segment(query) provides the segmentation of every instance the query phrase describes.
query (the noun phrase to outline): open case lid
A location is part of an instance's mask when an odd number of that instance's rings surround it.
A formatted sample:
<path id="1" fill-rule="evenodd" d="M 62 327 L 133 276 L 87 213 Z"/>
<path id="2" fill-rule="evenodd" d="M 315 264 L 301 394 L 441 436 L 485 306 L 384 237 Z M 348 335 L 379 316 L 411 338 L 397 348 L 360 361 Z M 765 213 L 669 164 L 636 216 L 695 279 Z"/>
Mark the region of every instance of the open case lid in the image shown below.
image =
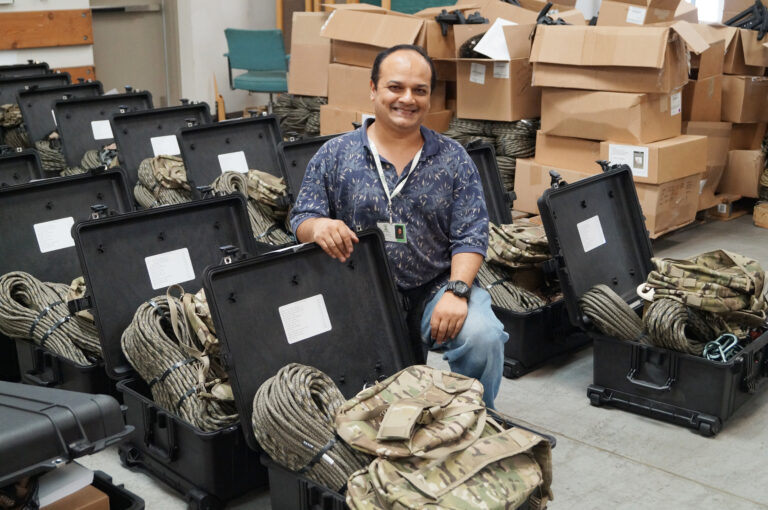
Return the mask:
<path id="1" fill-rule="evenodd" d="M 44 177 L 38 153 L 35 150 L 29 149 L 18 151 L 0 152 L 0 188 L 10 186 L 14 186 L 27 183 L 32 180 L 42 179 Z"/>
<path id="2" fill-rule="evenodd" d="M 52 87 L 36 87 L 18 91 L 18 103 L 21 110 L 27 132 L 31 140 L 36 141 L 43 139 L 56 129 L 56 121 L 53 106 L 55 100 L 64 99 L 68 97 L 92 97 L 101 95 L 103 91 L 101 82 L 97 81 Z"/>
<path id="3" fill-rule="evenodd" d="M 281 142 L 278 146 L 278 153 L 281 164 L 282 175 L 285 180 L 290 198 L 291 204 L 295 203 L 309 162 L 321 147 L 328 141 L 339 135 L 328 135 L 330 136 L 314 137 L 288 142 Z"/>
<path id="4" fill-rule="evenodd" d="M 249 253 L 255 253 L 255 243 L 248 219 L 245 198 L 237 193 L 229 196 L 205 199 L 183 204 L 152 209 L 78 223 L 73 229 L 73 235 L 96 322 L 108 375 L 116 379 L 124 378 L 133 370 L 123 355 L 121 347 L 121 337 L 140 304 L 166 292 L 168 286 L 179 283 L 188 292 L 198 292 L 202 286 L 203 269 L 207 266 L 220 263 L 222 256 L 221 247 L 229 245 L 237 246 Z"/>
<path id="5" fill-rule="evenodd" d="M 632 306 L 638 302 L 637 287 L 645 281 L 651 269 L 652 249 L 630 169 L 623 169 L 610 171 L 559 187 L 547 189 L 537 202 L 557 270 L 567 309 L 573 323 L 578 326 L 586 324 L 578 303 L 578 298 L 596 284 L 606 284 Z"/>
<path id="6" fill-rule="evenodd" d="M 45 473 L 73 459 L 97 452 L 125 438 L 133 431 L 133 427 L 124 424 L 121 407 L 115 398 L 107 395 L 94 395 L 44 387 L 0 381 L 0 473 L 0 488 L 26 477 Z"/>
<path id="7" fill-rule="evenodd" d="M 226 370 L 229 374 L 246 440 L 253 449 L 257 448 L 251 425 L 252 401 L 259 386 L 287 363 L 295 362 L 313 366 L 329 375 L 347 399 L 353 397 L 366 385 L 386 377 L 414 363 L 400 298 L 391 275 L 380 231 L 369 231 L 358 235 L 360 241 L 346 264 L 330 258 L 316 244 L 306 244 L 280 250 L 258 257 L 210 268 L 205 272 L 204 287 L 222 350 Z"/>
<path id="8" fill-rule="evenodd" d="M 187 172 L 188 178 L 198 186 L 208 186 L 225 171 L 230 170 L 246 172 L 250 169 L 257 169 L 282 178 L 276 147 L 281 142 L 282 137 L 277 118 L 273 116 L 264 116 L 222 122 L 185 128 L 180 130 L 178 136 L 181 152 Z"/>
<path id="9" fill-rule="evenodd" d="M 48 63 L 42 62 L 44 63 L 39 63 L 17 64 L 0 66 L 0 79 L 42 75 L 50 73 L 50 69 Z"/>
<path id="10" fill-rule="evenodd" d="M 82 275 L 71 233 L 72 225 L 92 216 L 91 205 L 104 205 L 115 211 L 126 212 L 131 210 L 132 202 L 124 175 L 121 171 L 113 169 L 99 174 L 92 173 L 46 179 L 8 188 L 0 188 L 0 275 L 13 271 L 25 271 L 42 281 L 70 284 L 73 279 Z"/>
<path id="11" fill-rule="evenodd" d="M 147 91 L 127 93 L 107 95 L 88 98 L 74 98 L 56 101 L 53 106 L 58 128 L 58 132 L 61 137 L 63 150 L 68 166 L 79 166 L 86 151 L 93 149 L 98 149 L 113 142 L 113 137 L 110 121 L 112 114 L 122 111 L 139 111 L 153 108 L 152 95 Z"/>
<path id="12" fill-rule="evenodd" d="M 69 73 L 53 73 L 40 75 L 0 79 L 0 105 L 5 104 L 12 104 L 16 102 L 18 91 L 37 85 L 38 87 L 64 85 L 70 84 L 70 77 Z"/>
<path id="13" fill-rule="evenodd" d="M 467 151 L 477 168 L 480 175 L 490 221 L 496 224 L 509 224 L 513 222 L 511 211 L 512 204 L 515 197 L 514 192 L 507 192 L 504 188 L 497 162 L 494 147 L 485 141 L 481 143 L 472 143 L 467 147 Z"/>

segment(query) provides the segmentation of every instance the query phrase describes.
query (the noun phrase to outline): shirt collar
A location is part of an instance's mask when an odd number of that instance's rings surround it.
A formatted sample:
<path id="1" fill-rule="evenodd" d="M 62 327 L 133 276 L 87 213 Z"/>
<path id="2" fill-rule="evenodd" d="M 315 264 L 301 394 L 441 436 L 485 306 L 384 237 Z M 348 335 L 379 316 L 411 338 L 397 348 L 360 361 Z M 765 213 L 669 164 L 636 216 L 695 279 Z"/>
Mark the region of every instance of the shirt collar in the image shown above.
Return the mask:
<path id="1" fill-rule="evenodd" d="M 427 157 L 433 156 L 439 152 L 439 146 L 436 133 L 422 125 L 420 128 L 421 133 L 424 140 L 424 144 L 421 155 L 420 160 L 423 160 Z M 374 118 L 365 118 L 365 120 L 362 125 L 358 130 L 360 134 L 363 145 L 370 151 L 370 144 L 367 135 L 367 129 L 370 124 L 374 122 Z"/>

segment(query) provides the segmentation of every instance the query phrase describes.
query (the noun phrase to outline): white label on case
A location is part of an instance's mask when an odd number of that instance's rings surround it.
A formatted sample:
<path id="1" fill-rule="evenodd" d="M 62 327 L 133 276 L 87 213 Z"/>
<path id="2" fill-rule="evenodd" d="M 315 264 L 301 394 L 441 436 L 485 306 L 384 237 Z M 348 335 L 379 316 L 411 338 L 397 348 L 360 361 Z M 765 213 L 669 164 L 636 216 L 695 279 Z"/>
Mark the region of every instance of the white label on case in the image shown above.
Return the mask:
<path id="1" fill-rule="evenodd" d="M 289 344 L 296 343 L 329 331 L 332 329 L 322 293 L 314 296 L 285 305 L 279 307 L 279 313 L 287 340 Z"/>
<path id="2" fill-rule="evenodd" d="M 67 217 L 36 224 L 33 226 L 39 247 L 41 253 L 45 253 L 75 246 L 74 240 L 71 235 L 71 229 L 74 224 L 74 217 Z"/>
<path id="3" fill-rule="evenodd" d="M 151 256 L 145 258 L 145 263 L 153 290 L 163 289 L 173 285 L 193 280 L 195 276 L 194 270 L 187 247 Z"/>
<path id="4" fill-rule="evenodd" d="M 672 116 L 680 114 L 682 110 L 681 105 L 682 104 L 681 97 L 681 92 L 677 92 L 670 96 L 670 115 Z"/>
<path id="5" fill-rule="evenodd" d="M 630 168 L 634 176 L 641 177 L 648 177 L 648 153 L 649 151 L 647 147 L 613 144 L 609 144 L 609 160 L 615 164 L 627 164 Z"/>
<path id="6" fill-rule="evenodd" d="M 109 120 L 100 120 L 96 121 L 92 121 L 91 124 L 94 141 L 95 140 L 111 139 L 114 138 L 113 132 L 112 132 Z"/>
<path id="7" fill-rule="evenodd" d="M 507 79 L 510 77 L 510 73 L 509 62 L 494 62 L 493 69 L 493 77 L 500 79 Z"/>
<path id="8" fill-rule="evenodd" d="M 470 74 L 469 81 L 475 83 L 484 85 L 485 81 L 485 76 L 486 68 L 485 64 L 477 63 L 471 63 Z"/>
<path id="9" fill-rule="evenodd" d="M 230 153 L 220 154 L 218 156 L 220 167 L 222 173 L 229 171 L 232 171 L 242 173 L 248 173 L 249 170 L 244 151 L 239 151 Z"/>
<path id="10" fill-rule="evenodd" d="M 152 137 L 150 141 L 153 149 L 154 156 L 167 155 L 179 155 L 181 151 L 180 150 L 177 139 L 175 135 L 167 135 L 165 136 Z"/>
<path id="11" fill-rule="evenodd" d="M 626 22 L 633 24 L 642 25 L 644 24 L 647 11 L 647 9 L 645 8 L 634 6 L 629 6 L 626 18 Z"/>
<path id="12" fill-rule="evenodd" d="M 577 224 L 577 228 L 579 233 L 584 251 L 586 253 L 606 243 L 606 241 L 602 227 L 598 216 L 596 215 Z"/>

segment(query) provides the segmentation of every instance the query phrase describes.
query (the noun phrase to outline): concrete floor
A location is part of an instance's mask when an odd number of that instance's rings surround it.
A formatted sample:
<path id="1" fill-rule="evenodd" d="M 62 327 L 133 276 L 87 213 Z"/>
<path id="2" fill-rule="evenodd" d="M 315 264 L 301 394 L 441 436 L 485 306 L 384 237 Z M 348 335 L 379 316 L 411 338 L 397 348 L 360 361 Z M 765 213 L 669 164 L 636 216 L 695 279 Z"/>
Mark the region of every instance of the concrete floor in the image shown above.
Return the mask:
<path id="1" fill-rule="evenodd" d="M 555 499 L 549 506 L 552 510 L 573 509 L 655 510 L 662 509 L 768 509 L 768 391 L 762 391 L 736 413 L 716 438 L 705 438 L 690 430 L 610 408 L 589 406 L 585 390 L 592 381 L 592 347 L 515 380 L 503 380 L 497 407 L 523 424 L 557 437 L 557 447 L 553 450 Z M 722 248 L 756 258 L 768 270 L 768 230 L 753 227 L 750 215 L 728 222 L 711 222 L 676 232 L 653 243 L 656 256 L 684 257 Z M 187 506 L 179 495 L 145 475 L 121 468 L 115 448 L 79 460 L 86 467 L 103 470 L 145 500 L 147 509 L 183 510 Z M 230 504 L 227 509 L 270 509 L 269 494 L 262 490 Z M 436 355 L 430 354 L 429 365 L 447 369 L 447 365 Z"/>

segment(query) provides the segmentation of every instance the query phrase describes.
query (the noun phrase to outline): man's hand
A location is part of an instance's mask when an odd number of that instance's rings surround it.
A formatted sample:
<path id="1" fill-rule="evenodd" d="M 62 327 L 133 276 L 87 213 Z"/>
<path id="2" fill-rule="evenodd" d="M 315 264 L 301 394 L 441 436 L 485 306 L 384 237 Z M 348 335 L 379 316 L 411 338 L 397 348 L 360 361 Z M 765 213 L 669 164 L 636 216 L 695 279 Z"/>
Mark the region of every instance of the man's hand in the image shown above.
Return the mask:
<path id="1" fill-rule="evenodd" d="M 342 221 L 328 218 L 313 218 L 306 221 L 300 225 L 298 235 L 300 239 L 304 238 L 305 226 L 309 231 L 309 240 L 317 244 L 330 256 L 344 263 L 351 255 L 353 251 L 353 245 L 360 241 L 354 232 Z"/>
<path id="2" fill-rule="evenodd" d="M 445 292 L 436 305 L 432 314 L 430 322 L 431 336 L 438 344 L 442 344 L 447 340 L 455 338 L 459 333 L 463 325 L 468 313 L 468 306 L 467 299 L 458 297 L 451 292 Z"/>

